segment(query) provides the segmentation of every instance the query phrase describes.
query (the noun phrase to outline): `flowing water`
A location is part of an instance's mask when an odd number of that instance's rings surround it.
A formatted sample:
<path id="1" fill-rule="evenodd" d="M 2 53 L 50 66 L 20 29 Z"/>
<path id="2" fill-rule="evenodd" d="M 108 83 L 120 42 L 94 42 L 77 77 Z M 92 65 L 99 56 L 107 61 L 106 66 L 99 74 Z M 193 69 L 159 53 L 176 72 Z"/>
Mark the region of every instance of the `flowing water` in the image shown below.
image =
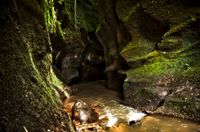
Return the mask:
<path id="1" fill-rule="evenodd" d="M 64 107 L 66 112 L 70 114 L 71 106 L 72 106 L 71 101 L 72 103 L 74 99 L 80 99 L 88 103 L 99 114 L 100 118 L 108 117 L 107 118 L 107 120 L 103 120 L 107 127 L 101 131 L 116 132 L 200 132 L 200 123 L 197 123 L 190 121 L 177 118 L 158 115 L 154 115 L 148 116 L 143 113 L 132 108 L 127 106 L 123 105 L 121 99 L 119 98 L 120 94 L 115 91 L 110 90 L 105 88 L 105 84 L 104 81 L 95 81 L 97 82 L 87 83 L 71 86 L 76 89 L 77 92 L 70 98 L 64 101 Z M 139 121 L 137 120 L 141 120 L 135 124 L 130 124 L 131 121 Z"/>

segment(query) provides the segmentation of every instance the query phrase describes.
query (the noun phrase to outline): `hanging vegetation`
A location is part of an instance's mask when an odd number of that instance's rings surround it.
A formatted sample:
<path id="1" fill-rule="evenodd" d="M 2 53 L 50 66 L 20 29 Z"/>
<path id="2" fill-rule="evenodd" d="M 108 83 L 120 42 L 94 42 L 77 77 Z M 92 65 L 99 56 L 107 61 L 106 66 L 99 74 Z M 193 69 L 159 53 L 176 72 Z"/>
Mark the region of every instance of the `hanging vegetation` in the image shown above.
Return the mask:
<path id="1" fill-rule="evenodd" d="M 56 32 L 56 23 L 57 19 L 56 14 L 54 7 L 54 0 L 45 0 L 44 3 L 44 16 L 45 24 L 47 31 L 52 32 L 50 33 Z"/>

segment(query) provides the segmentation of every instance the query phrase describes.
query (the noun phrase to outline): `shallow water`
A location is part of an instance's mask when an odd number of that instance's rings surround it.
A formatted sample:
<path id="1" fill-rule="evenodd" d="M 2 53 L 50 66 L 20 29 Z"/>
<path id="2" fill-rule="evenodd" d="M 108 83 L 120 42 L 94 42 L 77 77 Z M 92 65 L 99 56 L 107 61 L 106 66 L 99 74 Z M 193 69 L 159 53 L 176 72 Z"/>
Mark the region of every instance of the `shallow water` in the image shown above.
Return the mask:
<path id="1" fill-rule="evenodd" d="M 105 86 L 103 81 L 97 81 L 97 82 L 81 84 L 72 87 L 77 89 L 77 93 L 74 94 L 73 99 L 82 99 L 93 107 L 99 115 L 100 116 L 106 116 L 110 115 L 115 118 L 117 118 L 117 120 L 113 125 L 112 127 L 108 128 L 103 131 L 114 132 L 200 132 L 200 123 L 196 123 L 191 121 L 181 119 L 172 117 L 157 115 L 146 116 L 136 125 L 128 125 L 127 116 L 130 112 L 138 113 L 141 114 L 141 112 L 134 109 L 125 105 L 121 104 L 122 101 L 120 100 L 119 95 L 117 92 L 107 89 L 103 86 Z M 65 110 L 70 113 L 70 110 L 68 106 L 69 102 L 70 101 L 65 101 L 64 103 L 64 107 L 68 109 Z M 109 119 L 104 121 L 107 123 Z"/>
<path id="2" fill-rule="evenodd" d="M 121 123 L 122 124 L 117 125 L 114 127 L 109 129 L 109 132 L 200 132 L 200 124 L 191 121 L 185 120 L 183 120 L 178 118 L 163 116 L 158 115 L 154 115 L 152 116 L 147 116 L 142 120 L 140 125 L 138 126 L 129 126 L 125 124 Z"/>

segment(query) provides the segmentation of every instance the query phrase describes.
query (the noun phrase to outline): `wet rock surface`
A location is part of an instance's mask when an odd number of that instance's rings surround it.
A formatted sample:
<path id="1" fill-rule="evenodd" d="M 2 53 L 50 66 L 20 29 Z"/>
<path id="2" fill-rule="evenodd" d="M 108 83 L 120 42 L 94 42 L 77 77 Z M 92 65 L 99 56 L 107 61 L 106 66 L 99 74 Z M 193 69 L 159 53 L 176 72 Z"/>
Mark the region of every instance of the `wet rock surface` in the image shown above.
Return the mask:
<path id="1" fill-rule="evenodd" d="M 74 85 L 71 87 L 77 89 L 77 93 L 74 93 L 74 95 L 64 101 L 64 110 L 68 113 L 73 115 L 74 108 L 77 104 L 76 103 L 80 101 L 81 102 L 85 102 L 82 104 L 86 104 L 84 106 L 90 109 L 90 111 L 89 109 L 91 116 L 95 117 L 96 113 L 99 115 L 98 120 L 94 120 L 90 122 L 87 122 L 88 128 L 91 124 L 93 127 L 94 123 L 96 123 L 95 127 L 101 127 L 105 130 L 118 124 L 123 123 L 127 125 L 131 122 L 139 122 L 146 114 L 143 113 L 133 108 L 126 106 L 122 104 L 122 100 L 119 98 L 120 94 L 118 92 L 110 90 L 105 88 L 105 81 L 97 81 L 93 82 Z M 74 123 L 79 127 L 81 127 L 81 125 Z M 96 110 L 95 111 L 95 112 L 91 112 L 94 110 L 91 110 L 92 109 Z M 87 127 L 83 123 L 82 126 Z M 91 108 L 87 107 L 90 106 Z M 72 114 L 71 112 L 72 109 Z"/>
<path id="2" fill-rule="evenodd" d="M 136 3 L 129 1 L 128 5 L 125 3 L 117 6 L 118 14 L 125 22 L 125 24 L 129 29 L 133 39 L 121 52 L 122 58 L 123 56 L 131 68 L 131 69 L 126 72 L 127 78 L 125 79 L 124 92 L 125 103 L 141 110 L 154 113 L 161 113 L 165 115 L 172 115 L 178 117 L 199 121 L 200 116 L 199 93 L 200 71 L 199 67 L 200 53 L 200 43 L 199 36 L 200 32 L 199 15 L 200 8 L 198 8 L 192 4 L 194 1 L 189 2 L 177 1 L 172 2 L 159 0 L 161 1 L 145 1 Z M 119 12 L 122 8 L 129 6 L 129 8 L 123 11 Z M 157 23 L 157 28 L 151 23 Z M 145 15 L 145 21 L 141 18 Z M 132 11 L 130 15 L 126 13 Z"/>
<path id="3" fill-rule="evenodd" d="M 85 102 L 81 100 L 77 100 L 72 107 L 72 119 L 79 121 L 81 123 L 92 123 L 98 121 L 98 115 L 92 107 L 91 107 Z"/>
<path id="4" fill-rule="evenodd" d="M 182 131 L 180 132 L 198 131 L 200 128 L 200 124 L 192 122 L 175 118 L 155 115 L 150 115 L 145 116 L 145 114 L 131 107 L 124 105 L 122 100 L 119 97 L 118 92 L 110 90 L 105 88 L 105 81 L 94 81 L 96 82 L 84 83 L 72 86 L 72 89 L 76 89 L 74 95 L 64 101 L 64 110 L 71 116 L 71 110 L 74 104 L 77 100 L 81 100 L 86 103 L 97 112 L 99 116 L 99 120 L 97 122 L 80 124 L 75 122 L 76 127 L 80 132 L 84 131 L 111 132 L 131 132 L 136 131 L 140 132 L 144 131 L 148 132 L 161 131 L 171 132 L 172 131 L 177 132 Z"/>

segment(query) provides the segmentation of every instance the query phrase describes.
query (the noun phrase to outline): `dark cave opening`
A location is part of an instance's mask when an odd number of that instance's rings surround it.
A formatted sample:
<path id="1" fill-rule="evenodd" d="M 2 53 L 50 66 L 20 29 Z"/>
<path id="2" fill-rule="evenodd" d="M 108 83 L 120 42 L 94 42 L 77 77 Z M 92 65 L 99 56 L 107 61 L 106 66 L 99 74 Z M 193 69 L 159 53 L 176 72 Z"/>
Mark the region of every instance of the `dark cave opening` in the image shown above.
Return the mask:
<path id="1" fill-rule="evenodd" d="M 121 50 L 133 39 L 128 29 L 123 21 L 117 16 L 116 9 L 116 1 L 107 1 L 104 3 L 98 2 L 98 8 L 93 11 L 100 15 L 95 17 L 95 22 L 100 24 L 100 28 L 93 26 L 94 30 L 90 30 L 86 27 L 80 24 L 77 30 L 74 25 L 68 20 L 64 20 L 70 23 L 62 23 L 63 19 L 62 18 L 67 14 L 60 13 L 57 19 L 61 22 L 61 26 L 64 33 L 69 34 L 63 37 L 58 28 L 55 33 L 51 33 L 50 38 L 52 46 L 52 51 L 53 61 L 52 66 L 54 71 L 57 76 L 64 84 L 69 86 L 71 85 L 99 80 L 105 80 L 105 84 L 108 89 L 114 90 L 120 93 L 123 99 L 123 87 L 126 76 L 122 71 L 129 69 L 129 66 L 125 59 L 120 55 Z M 105 21 L 98 20 L 98 17 L 104 19 Z M 105 11 L 100 9 L 106 7 L 107 7 Z M 84 18 L 82 21 L 85 22 Z M 86 19 L 89 21 L 89 18 Z M 58 11 L 62 9 L 58 9 Z"/>
<path id="2" fill-rule="evenodd" d="M 72 40 L 66 40 L 68 41 L 63 40 L 60 36 L 56 36 L 55 34 L 51 34 L 51 40 L 53 51 L 53 63 L 52 63 L 54 71 L 58 77 L 64 84 L 69 85 L 75 84 L 83 82 L 86 82 L 98 80 L 104 80 L 105 78 L 105 71 L 104 73 L 105 66 L 105 62 L 103 58 L 103 52 L 101 47 L 96 43 L 94 38 L 91 38 L 95 35 L 90 35 L 93 33 L 87 33 L 86 31 L 81 33 L 81 38 L 76 38 Z"/>
<path id="3" fill-rule="evenodd" d="M 97 38 L 94 32 L 87 32 L 85 29 L 81 28 L 80 31 L 80 38 L 73 39 L 69 41 L 70 40 L 65 40 L 60 36 L 56 34 L 51 34 L 50 38 L 51 38 L 52 47 L 53 53 L 52 51 L 53 61 L 52 66 L 54 71 L 56 75 L 64 84 L 64 85 L 68 85 L 68 86 L 76 84 L 90 82 L 100 80 L 105 80 L 107 89 L 108 88 L 117 91 L 121 94 L 120 96 L 123 100 L 123 86 L 126 75 L 122 73 L 118 72 L 121 70 L 127 70 L 129 67 L 126 61 L 123 57 L 119 56 L 119 58 L 117 61 L 113 61 L 112 65 L 106 66 L 104 52 L 104 50 Z M 116 67 L 120 67 L 120 69 L 115 69 Z"/>

